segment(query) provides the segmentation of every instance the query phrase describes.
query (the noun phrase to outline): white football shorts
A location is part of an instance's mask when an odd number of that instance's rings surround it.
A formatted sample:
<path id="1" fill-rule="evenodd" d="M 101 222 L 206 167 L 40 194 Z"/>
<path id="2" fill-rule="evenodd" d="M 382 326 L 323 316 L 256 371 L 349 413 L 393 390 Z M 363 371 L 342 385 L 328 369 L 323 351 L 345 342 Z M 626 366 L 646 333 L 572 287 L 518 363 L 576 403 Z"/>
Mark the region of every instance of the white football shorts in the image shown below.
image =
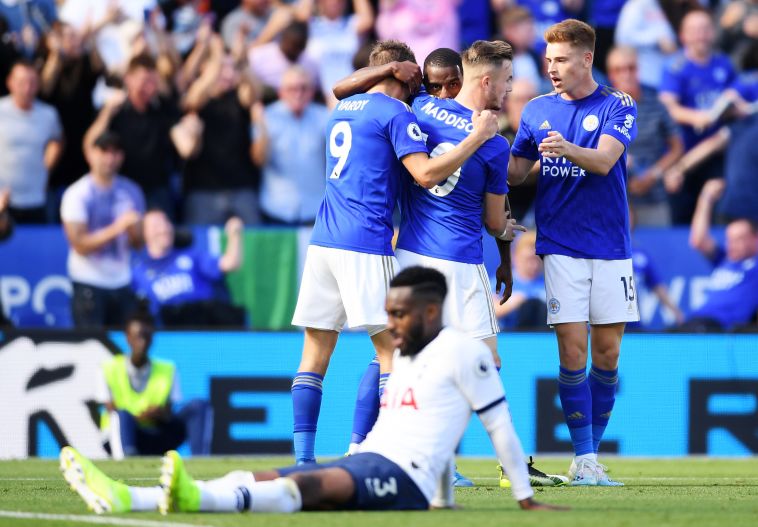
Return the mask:
<path id="1" fill-rule="evenodd" d="M 396 257 L 363 253 L 340 249 L 309 245 L 308 249 L 296 307 L 292 322 L 293 325 L 317 329 L 341 331 L 346 324 L 351 328 L 364 327 L 372 336 L 384 330 L 387 323 L 385 308 L 386 293 L 398 267 Z"/>
<path id="2" fill-rule="evenodd" d="M 585 259 L 551 254 L 544 257 L 544 265 L 547 307 L 547 323 L 551 325 L 572 322 L 588 322 L 592 324 L 608 324 L 626 322 L 635 322 L 640 320 L 637 300 L 637 291 L 631 259 L 618 260 Z"/>
<path id="3" fill-rule="evenodd" d="M 416 265 L 436 269 L 446 277 L 448 292 L 443 307 L 443 324 L 463 331 L 473 338 L 482 339 L 494 336 L 499 332 L 499 326 L 495 313 L 490 282 L 484 265 L 458 262 L 422 255 L 398 248 L 396 255 L 401 269 Z"/>

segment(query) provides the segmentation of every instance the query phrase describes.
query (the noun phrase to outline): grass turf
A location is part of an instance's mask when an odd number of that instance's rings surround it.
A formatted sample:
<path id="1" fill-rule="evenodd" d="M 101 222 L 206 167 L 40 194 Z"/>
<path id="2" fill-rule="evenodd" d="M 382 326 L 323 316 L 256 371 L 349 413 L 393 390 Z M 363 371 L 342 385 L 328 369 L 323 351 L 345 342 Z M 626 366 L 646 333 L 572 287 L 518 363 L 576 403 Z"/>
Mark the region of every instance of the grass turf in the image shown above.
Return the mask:
<path id="1" fill-rule="evenodd" d="M 499 489 L 494 460 L 459 459 L 459 470 L 477 483 L 477 488 L 456 490 L 457 501 L 463 510 L 457 511 L 367 513 L 363 512 L 316 513 L 290 515 L 184 514 L 163 518 L 157 512 L 108 516 L 111 525 L 129 525 L 131 520 L 145 521 L 174 522 L 217 527 L 250 525 L 328 527 L 360 525 L 364 527 L 395 525 L 399 526 L 437 527 L 445 525 L 486 527 L 490 525 L 547 526 L 559 525 L 640 526 L 758 526 L 758 458 L 726 459 L 689 458 L 660 460 L 609 458 L 612 477 L 627 483 L 623 488 L 550 488 L 536 491 L 536 500 L 571 506 L 571 512 L 521 512 L 508 492 Z M 3 511 L 20 511 L 61 515 L 87 515 L 85 506 L 76 494 L 68 489 L 58 470 L 56 460 L 0 461 L 0 526 L 68 527 L 83 523 L 78 519 L 25 519 L 2 517 Z M 290 461 L 282 458 L 211 458 L 186 460 L 188 469 L 196 478 L 213 478 L 237 468 L 259 470 L 286 464 Z M 133 485 L 151 485 L 157 482 L 158 458 L 136 458 L 121 462 L 104 461 L 97 464 L 108 474 Z M 561 458 L 539 458 L 537 467 L 548 472 L 560 473 L 566 470 L 569 460 Z"/>

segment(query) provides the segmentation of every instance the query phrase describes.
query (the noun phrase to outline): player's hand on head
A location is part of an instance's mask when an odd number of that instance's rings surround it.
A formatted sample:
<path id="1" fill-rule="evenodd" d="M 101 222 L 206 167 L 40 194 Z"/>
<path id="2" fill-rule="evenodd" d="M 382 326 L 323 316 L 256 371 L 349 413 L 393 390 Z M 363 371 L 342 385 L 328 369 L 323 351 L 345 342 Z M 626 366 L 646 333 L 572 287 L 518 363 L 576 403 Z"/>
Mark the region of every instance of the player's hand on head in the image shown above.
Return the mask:
<path id="1" fill-rule="evenodd" d="M 495 136 L 499 129 L 499 125 L 497 115 L 493 112 L 489 110 L 480 111 L 473 111 L 471 120 L 474 128 L 473 132 L 488 139 Z"/>
<path id="2" fill-rule="evenodd" d="M 538 150 L 544 157 L 551 158 L 557 158 L 565 156 L 568 152 L 570 144 L 558 131 L 549 131 L 547 137 L 541 141 L 541 142 L 538 146 Z"/>
<path id="3" fill-rule="evenodd" d="M 393 77 L 399 81 L 408 85 L 411 93 L 414 94 L 418 91 L 422 81 L 422 76 L 421 69 L 416 63 L 409 61 L 404 61 L 400 62 L 396 61 L 392 63 L 392 71 Z"/>

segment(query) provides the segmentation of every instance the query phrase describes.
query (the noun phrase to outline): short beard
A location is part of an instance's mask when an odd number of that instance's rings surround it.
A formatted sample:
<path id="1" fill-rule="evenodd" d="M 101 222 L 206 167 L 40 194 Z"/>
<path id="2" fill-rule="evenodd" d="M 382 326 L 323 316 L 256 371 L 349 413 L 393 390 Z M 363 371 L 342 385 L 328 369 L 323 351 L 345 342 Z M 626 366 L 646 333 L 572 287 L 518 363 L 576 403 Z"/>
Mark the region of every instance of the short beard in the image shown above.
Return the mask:
<path id="1" fill-rule="evenodd" d="M 400 348 L 400 356 L 414 356 L 421 352 L 428 344 L 438 336 L 438 332 L 428 335 L 424 335 L 423 328 L 421 325 L 415 327 L 409 335 L 409 339 L 406 339 L 406 345 L 404 348 Z"/>

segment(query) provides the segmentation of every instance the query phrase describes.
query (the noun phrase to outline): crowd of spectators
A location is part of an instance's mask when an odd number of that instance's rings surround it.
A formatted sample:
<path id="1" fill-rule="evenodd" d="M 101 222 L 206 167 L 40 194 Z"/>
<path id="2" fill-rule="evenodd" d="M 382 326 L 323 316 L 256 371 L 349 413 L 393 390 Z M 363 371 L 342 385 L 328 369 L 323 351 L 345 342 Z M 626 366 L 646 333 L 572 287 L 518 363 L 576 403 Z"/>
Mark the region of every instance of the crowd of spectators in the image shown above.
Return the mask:
<path id="1" fill-rule="evenodd" d="M 632 95 L 639 105 L 639 134 L 629 153 L 629 194 L 640 226 L 689 225 L 708 180 L 722 181 L 724 187 L 710 209 L 717 223 L 758 219 L 757 151 L 752 145 L 758 131 L 758 0 L 143 0 L 1 0 L 0 9 L 0 135 L 0 192 L 7 194 L 8 212 L 16 224 L 62 223 L 73 248 L 69 263 L 75 294 L 75 319 L 88 321 L 85 306 L 111 297 L 98 278 L 103 270 L 87 269 L 87 260 L 116 262 L 142 241 L 140 223 L 145 210 L 162 210 L 170 223 L 223 225 L 233 216 L 246 225 L 311 225 L 323 192 L 324 130 L 329 110 L 336 103 L 332 85 L 365 63 L 372 40 L 393 38 L 408 42 L 420 63 L 437 47 L 459 50 L 477 39 L 505 39 L 514 47 L 514 87 L 502 118 L 502 134 L 514 135 L 525 102 L 551 89 L 543 72 L 544 28 L 569 16 L 589 21 L 597 31 L 596 77 Z M 511 193 L 514 214 L 528 226 L 536 188 L 534 178 Z M 85 192 L 108 168 L 116 166 L 110 191 Z M 109 288 L 125 286 L 127 276 L 107 270 Z M 119 201 L 121 193 L 133 196 L 130 208 Z"/>

